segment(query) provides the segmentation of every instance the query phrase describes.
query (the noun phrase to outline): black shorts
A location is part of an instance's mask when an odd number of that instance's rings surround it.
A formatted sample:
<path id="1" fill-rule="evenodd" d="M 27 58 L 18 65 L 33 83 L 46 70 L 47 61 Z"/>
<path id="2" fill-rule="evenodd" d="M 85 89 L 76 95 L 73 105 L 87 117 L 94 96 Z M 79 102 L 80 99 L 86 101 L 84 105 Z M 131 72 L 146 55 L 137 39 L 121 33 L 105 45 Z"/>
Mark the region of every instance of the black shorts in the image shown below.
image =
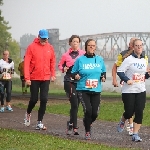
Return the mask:
<path id="1" fill-rule="evenodd" d="M 20 79 L 23 81 L 25 81 L 24 76 L 20 76 Z"/>

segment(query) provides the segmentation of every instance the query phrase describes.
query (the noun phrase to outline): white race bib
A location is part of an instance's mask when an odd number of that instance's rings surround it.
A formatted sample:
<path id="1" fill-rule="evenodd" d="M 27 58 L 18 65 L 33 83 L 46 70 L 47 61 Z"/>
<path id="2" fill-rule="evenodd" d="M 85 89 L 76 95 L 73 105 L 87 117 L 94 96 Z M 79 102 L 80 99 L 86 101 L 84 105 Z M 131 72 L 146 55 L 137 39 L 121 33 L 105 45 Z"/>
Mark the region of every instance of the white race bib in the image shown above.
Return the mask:
<path id="1" fill-rule="evenodd" d="M 87 79 L 85 85 L 86 88 L 97 88 L 98 84 L 98 79 Z"/>

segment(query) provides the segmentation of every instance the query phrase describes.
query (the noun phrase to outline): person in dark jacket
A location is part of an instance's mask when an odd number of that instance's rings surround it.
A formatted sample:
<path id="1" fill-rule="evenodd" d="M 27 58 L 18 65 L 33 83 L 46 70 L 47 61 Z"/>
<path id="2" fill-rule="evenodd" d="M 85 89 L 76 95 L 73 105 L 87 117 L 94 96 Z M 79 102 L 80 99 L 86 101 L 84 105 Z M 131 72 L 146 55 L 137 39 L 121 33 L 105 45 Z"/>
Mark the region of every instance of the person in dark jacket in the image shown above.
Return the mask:
<path id="1" fill-rule="evenodd" d="M 58 65 L 59 69 L 63 72 L 61 73 L 66 73 L 66 75 L 64 77 L 64 89 L 69 98 L 69 100 L 71 105 L 70 114 L 70 119 L 71 120 L 67 121 L 67 132 L 66 132 L 68 135 L 72 133 L 73 130 L 74 135 L 78 135 L 79 134 L 77 130 L 77 114 L 78 110 L 79 102 L 76 91 L 76 84 L 77 80 L 73 80 L 71 77 L 71 71 L 75 61 L 77 58 L 85 53 L 85 51 L 81 50 L 79 47 L 80 41 L 80 37 L 77 35 L 72 35 L 69 39 L 69 43 L 70 47 L 68 51 L 62 55 L 62 56 Z"/>

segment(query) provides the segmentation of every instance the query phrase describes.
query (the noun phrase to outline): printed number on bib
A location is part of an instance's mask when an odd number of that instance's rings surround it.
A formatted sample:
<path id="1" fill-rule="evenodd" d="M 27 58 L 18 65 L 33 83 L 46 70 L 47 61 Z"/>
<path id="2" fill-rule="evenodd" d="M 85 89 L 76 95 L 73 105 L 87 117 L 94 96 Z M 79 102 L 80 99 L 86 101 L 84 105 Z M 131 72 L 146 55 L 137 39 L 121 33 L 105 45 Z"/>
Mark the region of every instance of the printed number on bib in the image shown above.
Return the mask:
<path id="1" fill-rule="evenodd" d="M 136 82 L 145 82 L 145 75 L 137 73 L 136 72 L 133 76 L 133 81 Z"/>
<path id="2" fill-rule="evenodd" d="M 4 80 L 8 80 L 12 78 L 11 77 L 10 73 L 5 73 L 7 72 L 1 74 L 4 76 L 2 77 Z"/>
<path id="3" fill-rule="evenodd" d="M 96 88 L 98 85 L 98 80 L 96 79 L 87 79 L 86 82 L 86 86 L 84 87 L 89 88 Z"/>

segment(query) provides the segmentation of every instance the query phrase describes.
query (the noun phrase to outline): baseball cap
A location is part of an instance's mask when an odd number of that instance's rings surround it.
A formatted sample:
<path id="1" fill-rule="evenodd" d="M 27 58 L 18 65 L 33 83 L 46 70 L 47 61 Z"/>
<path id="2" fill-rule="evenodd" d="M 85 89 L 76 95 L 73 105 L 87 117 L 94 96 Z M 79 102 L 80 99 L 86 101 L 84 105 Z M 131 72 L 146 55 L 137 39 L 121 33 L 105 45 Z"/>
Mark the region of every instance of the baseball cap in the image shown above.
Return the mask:
<path id="1" fill-rule="evenodd" d="M 39 31 L 39 34 L 40 38 L 47 38 L 48 40 L 49 36 L 48 31 L 45 29 L 43 29 Z"/>

